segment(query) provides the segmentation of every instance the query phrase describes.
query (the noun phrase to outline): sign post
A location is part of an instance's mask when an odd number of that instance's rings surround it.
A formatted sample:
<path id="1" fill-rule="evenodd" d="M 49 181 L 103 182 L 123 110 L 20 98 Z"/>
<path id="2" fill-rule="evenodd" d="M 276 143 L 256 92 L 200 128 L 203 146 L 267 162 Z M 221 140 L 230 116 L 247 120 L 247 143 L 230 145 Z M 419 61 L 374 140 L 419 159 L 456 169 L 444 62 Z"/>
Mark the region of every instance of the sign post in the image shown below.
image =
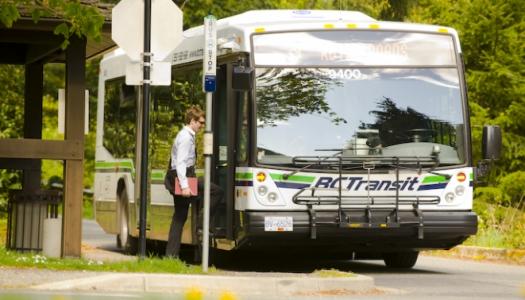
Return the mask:
<path id="1" fill-rule="evenodd" d="M 148 162 L 149 130 L 149 113 L 150 91 L 150 63 L 152 54 L 151 51 L 151 0 L 144 0 L 144 50 L 142 54 L 143 62 L 143 90 L 142 119 L 141 144 L 141 155 L 140 168 L 141 172 L 140 181 L 140 200 L 139 223 L 139 254 L 140 260 L 144 260 L 146 249 L 146 241 L 145 239 L 146 225 L 148 182 Z"/>
<path id="2" fill-rule="evenodd" d="M 208 272 L 209 242 L 210 201 L 211 157 L 213 153 L 212 111 L 212 96 L 216 89 L 216 19 L 212 14 L 204 18 L 204 32 L 205 36 L 204 40 L 203 75 L 203 91 L 206 92 L 206 124 L 204 137 L 204 141 L 205 169 L 204 198 L 203 226 L 202 247 L 202 266 L 203 272 Z"/>
<path id="3" fill-rule="evenodd" d="M 131 69 L 131 74 L 126 74 L 126 85 L 142 85 L 143 96 L 141 122 L 140 159 L 140 186 L 139 233 L 139 256 L 141 260 L 145 258 L 146 239 L 145 235 L 146 229 L 148 186 L 148 169 L 149 119 L 150 85 L 169 85 L 171 81 L 171 63 L 163 62 L 182 40 L 182 11 L 170 0 L 122 0 L 112 9 L 112 39 L 125 51 L 131 62 L 127 69 Z M 152 69 L 154 75 L 155 82 L 150 76 Z M 155 78 L 163 78 L 157 81 Z"/>

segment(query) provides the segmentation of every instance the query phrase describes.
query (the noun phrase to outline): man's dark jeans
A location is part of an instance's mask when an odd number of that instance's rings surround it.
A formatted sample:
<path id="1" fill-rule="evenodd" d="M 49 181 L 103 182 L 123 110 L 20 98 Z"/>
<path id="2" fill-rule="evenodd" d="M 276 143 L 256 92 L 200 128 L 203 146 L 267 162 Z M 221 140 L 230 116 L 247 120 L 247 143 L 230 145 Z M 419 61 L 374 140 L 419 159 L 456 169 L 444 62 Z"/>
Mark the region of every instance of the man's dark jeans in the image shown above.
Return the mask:
<path id="1" fill-rule="evenodd" d="M 174 213 L 172 218 L 166 251 L 166 256 L 173 257 L 178 257 L 180 250 L 183 226 L 187 218 L 190 203 L 193 205 L 200 205 L 202 212 L 204 188 L 204 182 L 203 178 L 199 178 L 198 183 L 198 196 L 192 197 L 173 196 L 174 202 Z M 210 191 L 210 229 L 213 231 L 216 209 L 223 196 L 223 190 L 217 185 L 211 182 Z M 197 222 L 203 222 L 200 217 Z"/>

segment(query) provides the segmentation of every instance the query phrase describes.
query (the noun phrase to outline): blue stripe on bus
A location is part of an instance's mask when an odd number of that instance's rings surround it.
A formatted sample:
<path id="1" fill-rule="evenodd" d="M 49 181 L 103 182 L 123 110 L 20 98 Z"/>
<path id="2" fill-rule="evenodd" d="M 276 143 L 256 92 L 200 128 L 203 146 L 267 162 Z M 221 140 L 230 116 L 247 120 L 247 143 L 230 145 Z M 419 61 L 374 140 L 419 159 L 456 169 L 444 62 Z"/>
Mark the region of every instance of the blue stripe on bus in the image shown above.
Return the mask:
<path id="1" fill-rule="evenodd" d="M 235 184 L 237 186 L 253 186 L 253 181 L 236 181 Z"/>
<path id="2" fill-rule="evenodd" d="M 418 191 L 423 190 L 444 189 L 442 188 L 445 188 L 447 186 L 448 182 L 447 183 L 443 183 L 433 184 L 423 185 L 419 186 Z"/>
<path id="3" fill-rule="evenodd" d="M 295 183 L 285 182 L 276 182 L 277 187 L 282 188 L 299 189 L 310 187 L 310 184 Z"/>

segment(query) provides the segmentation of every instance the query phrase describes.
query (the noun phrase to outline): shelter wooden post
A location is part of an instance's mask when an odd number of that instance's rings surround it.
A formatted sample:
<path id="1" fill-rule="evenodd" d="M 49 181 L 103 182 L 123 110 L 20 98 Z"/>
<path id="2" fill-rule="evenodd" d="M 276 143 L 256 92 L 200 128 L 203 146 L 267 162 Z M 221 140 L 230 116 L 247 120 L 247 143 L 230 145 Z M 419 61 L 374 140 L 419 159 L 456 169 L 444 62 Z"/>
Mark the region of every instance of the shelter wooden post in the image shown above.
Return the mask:
<path id="1" fill-rule="evenodd" d="M 84 146 L 84 125 L 85 103 L 85 75 L 86 41 L 73 35 L 70 39 L 70 43 L 66 51 L 66 92 L 65 115 L 65 140 L 73 140 L 81 143 L 82 150 Z M 83 183 L 83 154 L 81 159 L 71 159 L 65 160 L 64 173 L 64 202 L 63 225 L 63 240 L 62 257 L 79 257 L 81 253 L 82 225 Z"/>
<path id="2" fill-rule="evenodd" d="M 42 139 L 42 110 L 43 106 L 42 102 L 43 94 L 43 64 L 41 61 L 25 65 L 25 91 L 24 95 L 25 99 L 24 104 L 24 138 L 37 139 Z M 28 168 L 24 168 L 23 175 L 23 189 L 27 191 L 39 189 L 41 180 L 41 159 L 33 159 L 28 162 Z"/>

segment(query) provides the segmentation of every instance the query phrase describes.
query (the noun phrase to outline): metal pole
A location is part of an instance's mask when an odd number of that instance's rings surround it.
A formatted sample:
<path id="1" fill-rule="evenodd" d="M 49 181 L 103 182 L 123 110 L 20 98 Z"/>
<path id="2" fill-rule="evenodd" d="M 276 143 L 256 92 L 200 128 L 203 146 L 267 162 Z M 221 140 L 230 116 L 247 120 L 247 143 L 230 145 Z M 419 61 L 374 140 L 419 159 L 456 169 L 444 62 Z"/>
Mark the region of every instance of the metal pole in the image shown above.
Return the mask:
<path id="1" fill-rule="evenodd" d="M 211 170 L 211 154 L 205 153 L 205 171 L 204 194 L 203 230 L 202 257 L 202 268 L 204 273 L 208 272 L 209 243 L 209 232 L 210 210 L 210 192 Z M 206 134 L 212 137 L 212 93 L 207 91 L 206 96 L 206 111 L 208 114 L 206 118 Z"/>
<path id="2" fill-rule="evenodd" d="M 151 45 L 150 41 L 151 37 L 151 0 L 144 0 L 144 42 L 143 65 L 143 98 L 142 123 L 141 146 L 141 157 L 140 194 L 139 239 L 139 256 L 140 260 L 143 260 L 145 256 L 146 246 L 146 238 L 145 240 L 146 227 L 148 184 L 148 152 L 149 120 L 150 81 L 150 73 Z"/>
<path id="3" fill-rule="evenodd" d="M 211 165 L 211 158 L 213 154 L 212 112 L 212 94 L 216 89 L 216 36 L 215 17 L 210 15 L 204 18 L 204 28 L 205 34 L 203 62 L 203 91 L 206 92 L 206 110 L 207 114 L 206 123 L 206 129 L 204 137 L 205 172 L 204 195 L 204 201 L 202 247 L 202 268 L 204 273 L 208 272 L 209 238 L 210 191 Z"/>

